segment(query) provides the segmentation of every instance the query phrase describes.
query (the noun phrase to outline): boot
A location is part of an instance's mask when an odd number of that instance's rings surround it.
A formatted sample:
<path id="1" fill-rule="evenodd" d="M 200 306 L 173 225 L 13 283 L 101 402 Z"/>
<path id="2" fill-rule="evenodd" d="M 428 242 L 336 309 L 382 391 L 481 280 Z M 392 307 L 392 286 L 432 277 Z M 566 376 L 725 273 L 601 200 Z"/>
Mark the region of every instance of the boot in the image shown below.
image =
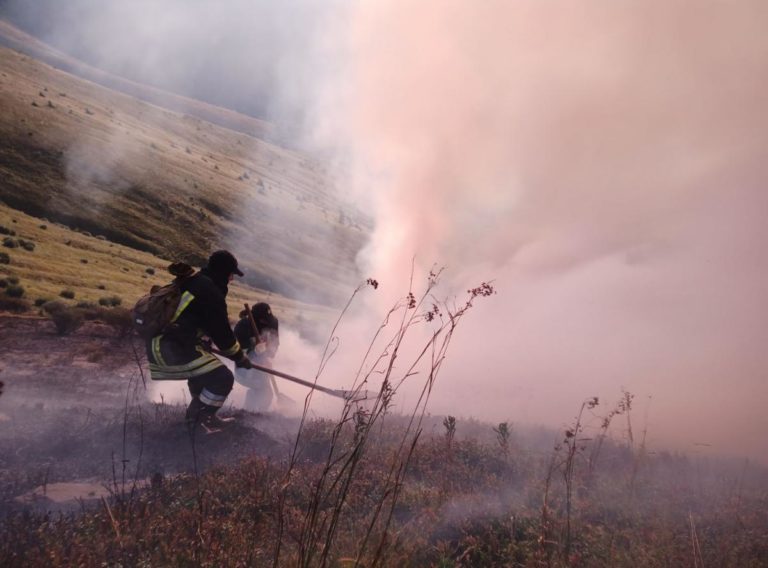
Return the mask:
<path id="1" fill-rule="evenodd" d="M 193 428 L 200 421 L 201 417 L 201 413 L 207 405 L 206 405 L 199 400 L 199 398 L 195 397 L 191 401 L 187 408 L 185 416 L 186 422 L 188 427 Z"/>
<path id="2" fill-rule="evenodd" d="M 223 418 L 216 415 L 216 409 L 212 412 L 201 413 L 200 422 L 207 433 L 214 433 L 219 432 L 236 420 L 232 417 Z"/>

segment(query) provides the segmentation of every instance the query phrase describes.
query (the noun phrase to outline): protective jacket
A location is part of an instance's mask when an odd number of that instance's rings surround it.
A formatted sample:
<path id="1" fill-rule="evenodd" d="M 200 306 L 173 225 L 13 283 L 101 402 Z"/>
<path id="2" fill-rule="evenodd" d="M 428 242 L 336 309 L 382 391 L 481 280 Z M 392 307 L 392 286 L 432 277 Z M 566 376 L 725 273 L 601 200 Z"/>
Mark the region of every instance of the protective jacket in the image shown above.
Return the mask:
<path id="1" fill-rule="evenodd" d="M 243 353 L 229 323 L 226 302 L 228 275 L 214 273 L 204 267 L 200 272 L 184 281 L 182 285 L 182 297 L 170 325 L 165 332 L 150 339 L 147 346 L 151 378 L 155 380 L 174 380 L 187 379 L 205 374 L 224 365 L 221 361 L 211 353 L 203 342 L 203 338 L 208 337 L 223 355 L 233 360 L 238 360 L 243 357 Z"/>
<path id="2" fill-rule="evenodd" d="M 279 344 L 279 338 L 278 331 L 279 323 L 277 318 L 269 311 L 263 313 L 259 311 L 254 307 L 253 313 L 256 326 L 262 340 L 266 341 L 268 349 L 272 348 L 275 352 Z M 254 336 L 249 317 L 245 316 L 240 319 L 235 326 L 234 331 L 236 337 L 241 346 L 247 349 L 251 345 L 251 340 Z"/>

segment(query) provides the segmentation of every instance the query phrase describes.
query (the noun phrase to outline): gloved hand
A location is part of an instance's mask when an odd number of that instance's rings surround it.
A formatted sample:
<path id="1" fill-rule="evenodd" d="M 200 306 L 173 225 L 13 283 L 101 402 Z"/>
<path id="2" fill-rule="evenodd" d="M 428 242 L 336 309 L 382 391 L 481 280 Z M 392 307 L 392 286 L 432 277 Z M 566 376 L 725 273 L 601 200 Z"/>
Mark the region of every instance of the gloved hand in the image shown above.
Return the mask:
<path id="1" fill-rule="evenodd" d="M 249 358 L 244 354 L 243 355 L 243 356 L 235 362 L 235 366 L 239 368 L 253 369 L 253 365 Z"/>

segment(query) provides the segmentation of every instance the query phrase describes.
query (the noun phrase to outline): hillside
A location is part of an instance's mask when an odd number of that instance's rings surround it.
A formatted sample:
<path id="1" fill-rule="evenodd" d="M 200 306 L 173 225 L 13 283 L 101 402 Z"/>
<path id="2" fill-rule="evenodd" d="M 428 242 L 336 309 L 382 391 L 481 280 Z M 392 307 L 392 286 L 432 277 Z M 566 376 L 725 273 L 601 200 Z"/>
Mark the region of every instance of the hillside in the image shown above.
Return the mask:
<path id="1" fill-rule="evenodd" d="M 13 50 L 0 48 L 0 201 L 10 207 L 166 259 L 183 259 L 199 265 L 211 249 L 229 247 L 237 253 L 246 270 L 246 285 L 299 299 L 334 305 L 343 299 L 357 280 L 354 258 L 366 239 L 369 223 L 349 205 L 340 204 L 334 195 L 333 181 L 325 169 L 305 156 L 253 136 L 212 123 L 192 115 L 164 109 L 64 72 Z M 196 110 L 216 108 L 195 102 Z M 244 125 L 253 120 L 243 116 Z M 230 118 L 236 114 L 221 110 Z"/>
<path id="2" fill-rule="evenodd" d="M 0 286 L 7 291 L 12 279 L 24 290 L 21 300 L 38 306 L 46 301 L 55 300 L 68 305 L 97 304 L 102 300 L 115 297 L 121 306 L 128 307 L 154 284 L 166 284 L 170 278 L 166 270 L 167 262 L 149 253 L 111 242 L 102 236 L 95 236 L 86 231 L 76 231 L 58 223 L 34 217 L 0 204 L 0 252 Z M 297 301 L 251 287 L 237 279 L 232 286 L 228 298 L 230 315 L 234 317 L 245 302 L 268 301 L 280 316 L 280 320 L 310 338 L 320 338 L 327 327 L 325 323 L 333 317 L 336 310 L 319 305 Z M 72 291 L 72 298 L 64 298 L 65 291 Z M 9 345 L 4 344 L 4 350 L 8 355 Z M 10 320 L 5 325 L 12 327 Z"/>

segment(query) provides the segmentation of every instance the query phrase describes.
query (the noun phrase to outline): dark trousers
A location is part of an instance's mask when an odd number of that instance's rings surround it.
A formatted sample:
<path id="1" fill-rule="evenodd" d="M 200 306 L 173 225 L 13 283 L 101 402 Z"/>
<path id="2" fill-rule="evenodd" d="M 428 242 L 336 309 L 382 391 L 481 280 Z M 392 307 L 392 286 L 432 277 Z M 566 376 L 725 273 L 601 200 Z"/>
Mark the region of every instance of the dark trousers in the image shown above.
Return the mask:
<path id="1" fill-rule="evenodd" d="M 190 410 L 194 407 L 204 414 L 213 415 L 224 403 L 233 386 L 234 380 L 232 372 L 223 365 L 209 372 L 199 376 L 188 379 L 188 387 L 193 400 L 190 406 Z"/>

